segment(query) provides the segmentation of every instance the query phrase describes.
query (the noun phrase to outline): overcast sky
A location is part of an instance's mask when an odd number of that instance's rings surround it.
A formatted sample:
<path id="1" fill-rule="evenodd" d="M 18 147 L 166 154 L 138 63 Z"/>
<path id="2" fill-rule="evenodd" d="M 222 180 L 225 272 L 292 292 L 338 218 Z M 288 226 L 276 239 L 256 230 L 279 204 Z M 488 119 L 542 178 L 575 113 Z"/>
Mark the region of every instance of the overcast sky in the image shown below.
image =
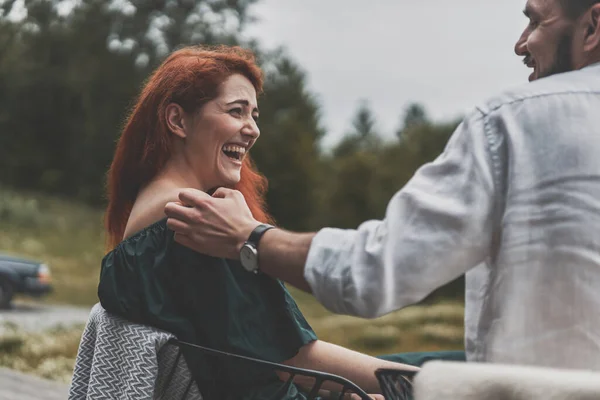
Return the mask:
<path id="1" fill-rule="evenodd" d="M 350 129 L 350 121 L 361 99 L 368 100 L 377 117 L 379 130 L 386 136 L 391 136 L 398 125 L 402 111 L 407 104 L 414 101 L 423 103 L 435 120 L 446 120 L 464 113 L 479 102 L 500 91 L 525 82 L 530 73 L 513 51 L 514 43 L 527 22 L 522 13 L 526 0 L 263 0 L 255 6 L 255 14 L 261 21 L 249 28 L 247 34 L 257 38 L 269 48 L 283 45 L 307 72 L 311 91 L 317 95 L 323 110 L 323 123 L 328 132 L 324 144 L 331 144 Z"/>

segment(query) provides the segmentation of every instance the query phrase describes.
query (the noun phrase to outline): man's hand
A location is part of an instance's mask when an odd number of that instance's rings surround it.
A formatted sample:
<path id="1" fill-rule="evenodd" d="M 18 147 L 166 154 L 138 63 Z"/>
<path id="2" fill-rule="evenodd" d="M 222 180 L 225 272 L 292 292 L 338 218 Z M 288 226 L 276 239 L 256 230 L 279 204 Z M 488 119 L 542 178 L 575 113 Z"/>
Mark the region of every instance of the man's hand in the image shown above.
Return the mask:
<path id="1" fill-rule="evenodd" d="M 252 232 L 260 223 L 252 215 L 241 192 L 229 189 L 220 188 L 211 196 L 201 191 L 193 189 L 185 189 L 180 192 L 179 197 L 180 202 L 171 202 L 166 205 L 164 211 L 168 218 L 167 226 L 175 232 L 175 241 L 198 252 L 215 257 L 239 260 L 241 248 Z M 304 267 L 314 233 L 299 234 L 277 229 L 271 229 L 261 238 L 259 266 L 260 271 L 274 278 L 283 280 L 307 292 L 312 292 L 304 276 Z"/>
<path id="2" fill-rule="evenodd" d="M 242 194 L 238 191 L 225 188 L 219 188 L 214 193 L 212 197 L 204 192 L 193 189 L 183 189 L 179 195 L 180 202 L 170 202 L 165 206 L 164 211 L 168 218 L 167 226 L 175 232 L 175 241 L 196 251 L 211 256 L 239 260 L 239 251 L 254 228 L 261 223 L 253 218 Z"/>

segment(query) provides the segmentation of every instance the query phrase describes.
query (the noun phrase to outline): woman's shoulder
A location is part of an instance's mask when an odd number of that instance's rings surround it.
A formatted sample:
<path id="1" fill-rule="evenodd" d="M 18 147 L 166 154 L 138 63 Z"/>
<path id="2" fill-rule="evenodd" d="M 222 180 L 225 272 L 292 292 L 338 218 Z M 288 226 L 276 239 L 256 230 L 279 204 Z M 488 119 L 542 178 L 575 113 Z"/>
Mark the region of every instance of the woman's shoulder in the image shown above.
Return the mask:
<path id="1" fill-rule="evenodd" d="M 111 269 L 115 268 L 119 270 L 143 270 L 153 267 L 170 251 L 171 244 L 173 240 L 173 232 L 168 229 L 167 224 L 167 218 L 165 217 L 146 226 L 124 239 L 108 252 L 103 257 L 101 265 L 103 273 Z M 137 268 L 144 265 L 144 268 Z"/>
<path id="2" fill-rule="evenodd" d="M 159 237 L 164 235 L 168 232 L 167 221 L 167 217 L 163 216 L 161 219 L 157 220 L 146 225 L 138 229 L 134 232 L 126 236 L 117 246 L 116 248 L 134 244 L 138 242 L 147 240 L 154 241 Z"/>
<path id="3" fill-rule="evenodd" d="M 159 223 L 166 219 L 164 212 L 164 208 L 167 203 L 179 200 L 178 197 L 181 188 L 177 187 L 167 186 L 156 183 L 148 186 L 140 191 L 129 216 L 124 234 L 124 239 L 129 238 L 143 231 L 147 228 Z"/>

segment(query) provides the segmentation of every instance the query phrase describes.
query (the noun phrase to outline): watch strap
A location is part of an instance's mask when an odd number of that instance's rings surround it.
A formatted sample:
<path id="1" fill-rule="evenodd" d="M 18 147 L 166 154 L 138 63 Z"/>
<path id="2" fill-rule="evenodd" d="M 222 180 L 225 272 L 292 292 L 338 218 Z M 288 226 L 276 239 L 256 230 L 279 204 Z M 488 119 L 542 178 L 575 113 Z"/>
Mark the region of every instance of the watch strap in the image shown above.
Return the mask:
<path id="1" fill-rule="evenodd" d="M 258 249 L 258 244 L 264 233 L 270 229 L 275 228 L 274 226 L 267 224 L 260 224 L 252 231 L 246 243 L 247 243 L 257 249 Z"/>

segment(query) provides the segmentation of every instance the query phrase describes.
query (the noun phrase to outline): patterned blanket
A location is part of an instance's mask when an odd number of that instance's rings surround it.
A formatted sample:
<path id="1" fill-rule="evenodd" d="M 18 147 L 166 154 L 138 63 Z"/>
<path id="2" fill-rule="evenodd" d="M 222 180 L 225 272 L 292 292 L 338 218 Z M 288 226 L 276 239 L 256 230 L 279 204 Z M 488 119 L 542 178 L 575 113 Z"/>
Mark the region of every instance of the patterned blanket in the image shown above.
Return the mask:
<path id="1" fill-rule="evenodd" d="M 150 327 L 132 323 L 107 312 L 97 303 L 92 309 L 80 343 L 68 400 L 124 399 L 139 400 L 178 400 L 182 399 L 197 400 L 203 399 L 198 389 L 191 379 L 191 375 L 183 358 L 179 356 L 178 347 L 167 342 L 175 338 L 172 334 Z"/>

